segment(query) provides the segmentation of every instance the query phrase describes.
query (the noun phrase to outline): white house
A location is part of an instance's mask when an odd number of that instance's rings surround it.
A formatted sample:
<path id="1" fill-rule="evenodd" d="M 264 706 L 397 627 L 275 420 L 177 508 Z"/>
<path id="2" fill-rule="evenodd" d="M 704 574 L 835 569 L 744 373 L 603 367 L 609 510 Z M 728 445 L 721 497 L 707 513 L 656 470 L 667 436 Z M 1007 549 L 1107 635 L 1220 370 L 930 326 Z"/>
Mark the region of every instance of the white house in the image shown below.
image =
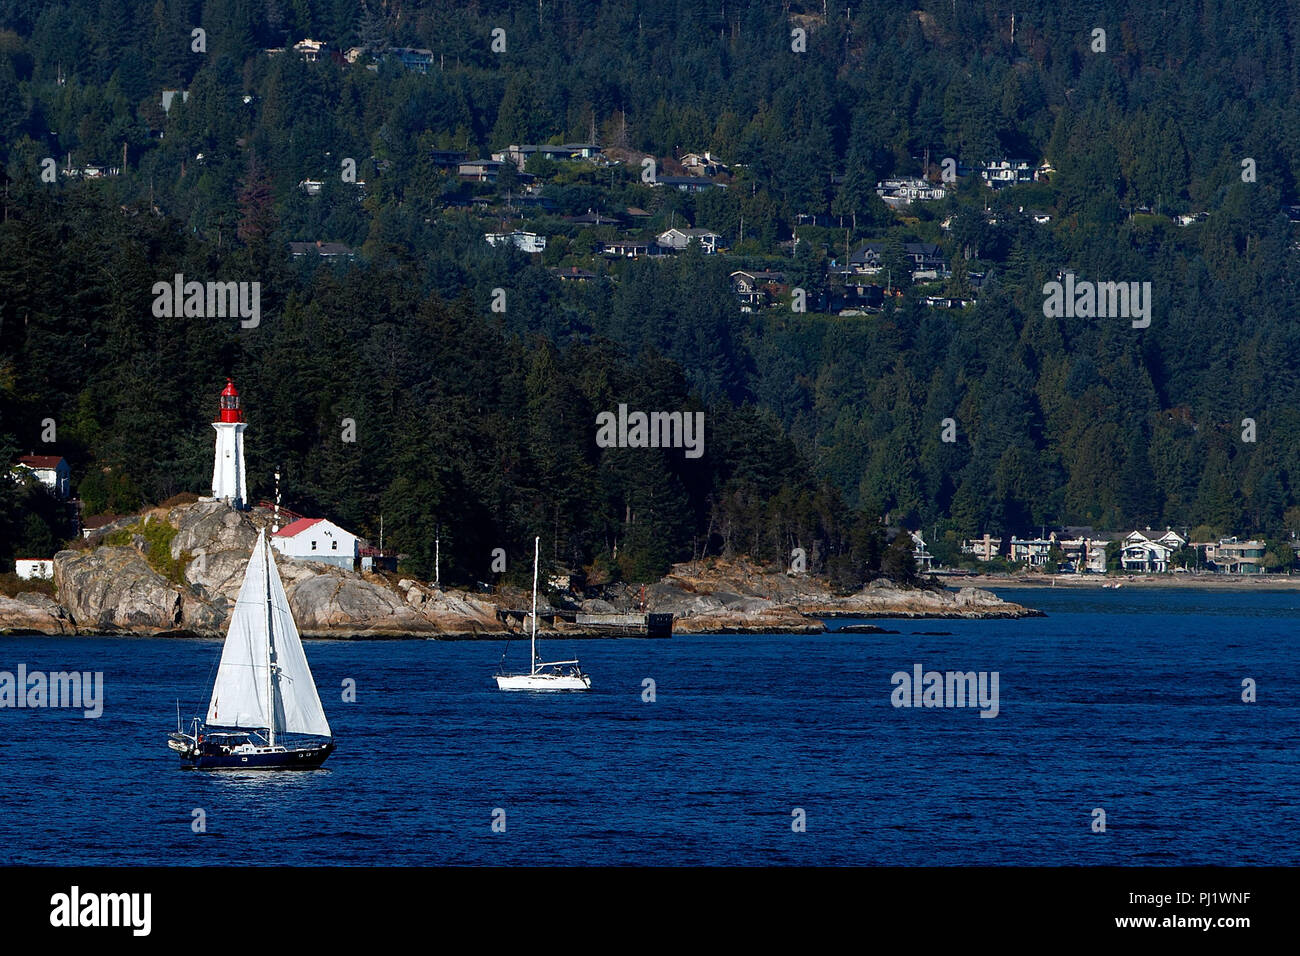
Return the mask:
<path id="1" fill-rule="evenodd" d="M 40 559 L 20 558 L 15 560 L 15 570 L 18 577 L 24 580 L 38 579 L 53 580 L 53 559 Z"/>
<path id="2" fill-rule="evenodd" d="M 700 244 L 703 253 L 712 254 L 717 252 L 721 236 L 709 230 L 701 228 L 694 228 L 686 229 L 672 228 L 657 236 L 657 244 L 662 248 L 681 251 L 687 248 L 692 239 Z"/>
<path id="3" fill-rule="evenodd" d="M 982 539 L 970 539 L 964 542 L 961 549 L 963 554 L 973 555 L 978 561 L 992 561 L 998 554 L 1001 544 L 1001 538 L 994 539 L 987 532 Z"/>
<path id="4" fill-rule="evenodd" d="M 324 518 L 300 518 L 273 533 L 270 540 L 273 547 L 283 555 L 297 559 L 318 561 L 350 569 L 355 567 L 360 548 L 358 537 Z"/>
<path id="5" fill-rule="evenodd" d="M 484 233 L 485 240 L 494 247 L 498 245 L 511 244 L 525 253 L 541 253 L 546 247 L 546 237 L 530 232 L 518 231 L 507 233 Z"/>
<path id="6" fill-rule="evenodd" d="M 21 477 L 24 472 L 33 474 L 39 482 L 48 488 L 57 498 L 66 499 L 70 496 L 70 469 L 64 457 L 51 455 L 27 455 L 19 458 L 18 462 L 11 471 L 12 476 Z"/>
<path id="7" fill-rule="evenodd" d="M 1170 529 L 1156 539 L 1136 530 L 1128 535 L 1124 540 L 1120 556 L 1121 563 L 1125 571 L 1142 573 L 1163 572 L 1170 570 L 1169 561 L 1172 554 L 1186 544 L 1186 539 Z"/>
<path id="8" fill-rule="evenodd" d="M 1054 534 L 1047 538 L 1023 539 L 1013 536 L 1010 541 L 1009 551 L 1010 561 L 1024 563 L 1032 567 L 1040 567 L 1046 565 L 1050 559 L 1051 548 L 1057 543 Z"/>
<path id="9" fill-rule="evenodd" d="M 914 532 L 908 531 L 913 543 L 913 555 L 918 571 L 927 572 L 931 570 L 933 558 L 927 547 L 926 543 L 918 530 Z"/>

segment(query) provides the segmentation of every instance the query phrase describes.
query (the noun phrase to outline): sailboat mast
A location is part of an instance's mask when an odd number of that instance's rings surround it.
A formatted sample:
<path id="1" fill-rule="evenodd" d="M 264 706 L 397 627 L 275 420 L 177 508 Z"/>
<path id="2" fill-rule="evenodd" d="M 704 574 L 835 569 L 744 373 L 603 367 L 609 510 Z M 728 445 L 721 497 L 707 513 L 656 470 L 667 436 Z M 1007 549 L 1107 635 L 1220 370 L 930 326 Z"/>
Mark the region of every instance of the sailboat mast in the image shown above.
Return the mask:
<path id="1" fill-rule="evenodd" d="M 532 636 L 530 644 L 531 657 L 530 674 L 536 674 L 537 657 L 535 647 L 537 628 L 537 587 L 538 575 L 539 537 L 535 537 L 534 575 L 533 584 L 532 625 Z"/>
<path id="2" fill-rule="evenodd" d="M 269 549 L 263 537 L 259 535 L 259 542 L 263 548 L 266 602 L 267 654 L 267 694 L 269 746 L 275 747 L 274 677 L 272 671 L 273 652 L 272 647 L 273 637 L 271 607 L 270 568 L 270 560 Z"/>

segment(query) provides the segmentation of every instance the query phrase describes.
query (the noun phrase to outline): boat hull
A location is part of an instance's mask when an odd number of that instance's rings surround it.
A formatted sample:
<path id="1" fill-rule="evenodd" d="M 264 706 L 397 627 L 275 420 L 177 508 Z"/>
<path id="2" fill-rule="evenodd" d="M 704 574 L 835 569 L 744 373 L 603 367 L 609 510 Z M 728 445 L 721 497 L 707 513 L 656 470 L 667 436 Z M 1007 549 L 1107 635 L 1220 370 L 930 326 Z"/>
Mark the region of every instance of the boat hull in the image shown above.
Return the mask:
<path id="1" fill-rule="evenodd" d="M 332 742 L 310 747 L 286 748 L 262 748 L 246 753 L 221 753 L 203 752 L 182 754 L 182 760 L 190 769 L 211 770 L 236 769 L 241 770 L 307 770 L 319 768 L 335 749 L 335 744 Z"/>
<path id="2" fill-rule="evenodd" d="M 499 690 L 546 691 L 582 691 L 589 690 L 591 685 L 590 677 L 583 675 L 539 675 L 496 675 L 497 686 Z"/>

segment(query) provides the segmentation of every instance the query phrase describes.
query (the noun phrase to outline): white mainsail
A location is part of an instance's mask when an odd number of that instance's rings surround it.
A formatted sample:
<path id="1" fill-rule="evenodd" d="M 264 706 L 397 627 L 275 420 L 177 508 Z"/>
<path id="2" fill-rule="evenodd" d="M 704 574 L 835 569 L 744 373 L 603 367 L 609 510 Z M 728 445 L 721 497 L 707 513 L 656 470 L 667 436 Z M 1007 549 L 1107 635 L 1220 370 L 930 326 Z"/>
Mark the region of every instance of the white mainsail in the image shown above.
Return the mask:
<path id="1" fill-rule="evenodd" d="M 288 600 L 263 532 L 259 533 L 231 619 L 206 720 L 213 726 L 254 729 L 271 728 L 277 733 L 293 733 L 332 737 L 290 610 Z M 268 693 L 274 702 L 268 707 Z M 269 667 L 274 680 L 268 680 Z"/>

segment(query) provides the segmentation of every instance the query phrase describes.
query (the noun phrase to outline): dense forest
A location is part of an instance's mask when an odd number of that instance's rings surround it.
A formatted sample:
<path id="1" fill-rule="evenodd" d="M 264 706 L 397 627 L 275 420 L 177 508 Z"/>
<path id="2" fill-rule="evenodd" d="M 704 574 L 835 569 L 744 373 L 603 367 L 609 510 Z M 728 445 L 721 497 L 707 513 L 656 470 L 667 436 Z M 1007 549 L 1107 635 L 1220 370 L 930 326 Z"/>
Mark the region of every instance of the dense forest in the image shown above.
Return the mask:
<path id="1" fill-rule="evenodd" d="M 884 521 L 956 538 L 1068 525 L 1166 527 L 1276 536 L 1300 529 L 1300 452 L 1295 205 L 1300 168 L 1300 9 L 1258 3 L 1014 5 L 963 0 L 893 3 L 389 2 L 340 0 L 0 0 L 0 140 L 5 196 L 0 235 L 0 456 L 53 450 L 67 457 L 88 515 L 207 489 L 215 395 L 232 374 L 249 407 L 249 483 L 265 497 L 275 465 L 284 467 L 289 504 L 376 535 L 382 513 L 388 540 L 428 574 L 436 534 L 456 579 L 483 579 L 491 549 L 542 534 L 555 561 L 645 580 L 671 561 L 730 549 L 773 561 L 798 546 L 851 582 L 881 569 Z M 782 269 L 816 297 L 847 253 L 866 240 L 939 243 L 960 288 L 971 273 L 985 277 L 973 307 L 932 310 L 905 278 L 877 316 L 739 310 L 727 277 L 736 268 Z M 631 159 L 610 165 L 528 162 L 547 205 L 520 212 L 511 169 L 496 184 L 470 183 L 432 160 L 434 149 L 484 157 L 511 144 L 589 140 Z M 565 215 L 645 210 L 638 236 L 689 223 L 726 236 L 727 255 L 610 262 L 593 253 L 606 232 L 572 226 Z M 971 163 L 1011 157 L 1052 165 L 1051 178 L 994 192 L 968 176 L 943 201 L 890 210 L 875 193 L 878 179 L 925 174 L 925 157 Z M 623 402 L 634 408 L 706 410 L 707 454 L 595 447 L 594 416 Z M 153 317 L 151 286 L 174 276 L 261 282 L 261 323 Z M 1045 316 L 1042 287 L 1065 270 L 1096 281 L 1151 282 L 1152 322 Z M 0 560 L 51 547 L 58 529 L 39 497 L 13 486 L 0 491 Z M 730 164 L 726 187 L 693 194 L 648 186 L 635 159 L 707 150 Z M 434 65 L 423 74 L 394 61 L 266 54 L 310 36 L 340 50 L 428 49 Z M 548 236 L 546 251 L 533 256 L 482 241 L 507 220 Z M 289 257 L 288 242 L 343 242 L 356 258 L 319 264 Z M 43 180 L 43 163 L 124 165 L 118 176 Z M 560 282 L 552 269 L 595 269 L 591 282 Z M 41 442 L 46 419 L 57 422 L 57 443 Z M 338 175 L 350 159 L 364 187 Z"/>

